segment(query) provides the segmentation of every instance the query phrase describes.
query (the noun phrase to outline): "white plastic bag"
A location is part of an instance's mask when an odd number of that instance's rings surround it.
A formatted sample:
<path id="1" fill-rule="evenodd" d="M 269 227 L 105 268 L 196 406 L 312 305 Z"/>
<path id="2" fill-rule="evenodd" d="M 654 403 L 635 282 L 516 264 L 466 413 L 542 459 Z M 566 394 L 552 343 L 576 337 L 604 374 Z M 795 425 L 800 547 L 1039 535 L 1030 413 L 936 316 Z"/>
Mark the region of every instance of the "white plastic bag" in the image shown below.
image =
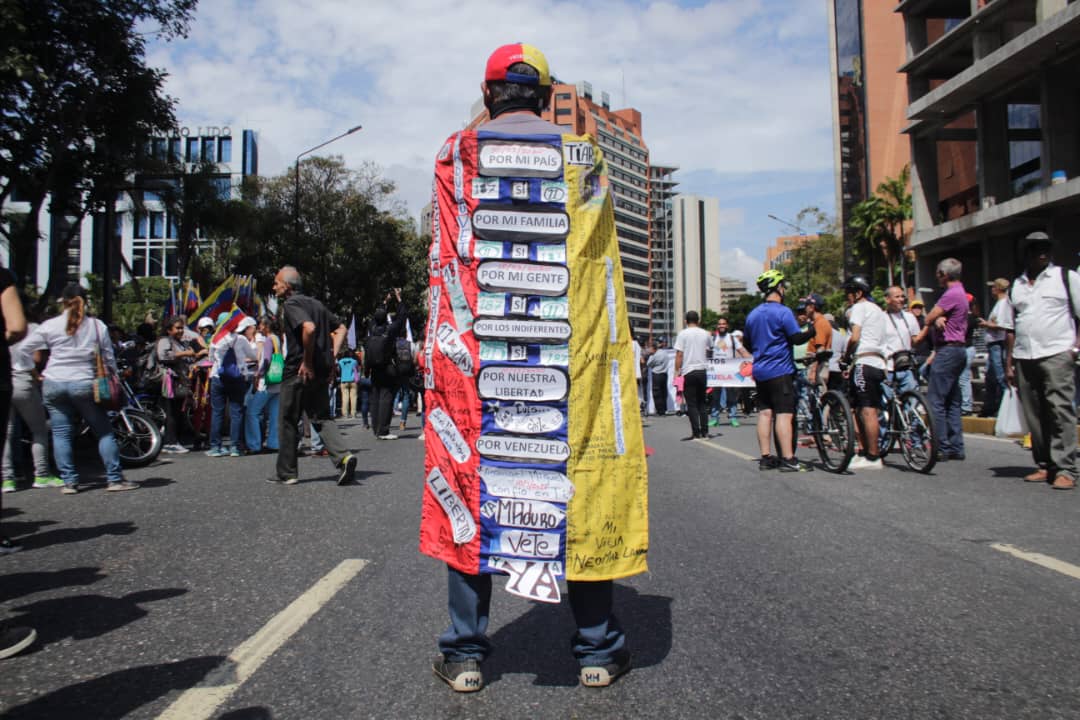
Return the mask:
<path id="1" fill-rule="evenodd" d="M 1018 392 L 1015 388 L 1009 387 L 1004 392 L 995 423 L 995 435 L 1001 437 L 1020 435 L 1025 433 L 1022 410 Z"/>

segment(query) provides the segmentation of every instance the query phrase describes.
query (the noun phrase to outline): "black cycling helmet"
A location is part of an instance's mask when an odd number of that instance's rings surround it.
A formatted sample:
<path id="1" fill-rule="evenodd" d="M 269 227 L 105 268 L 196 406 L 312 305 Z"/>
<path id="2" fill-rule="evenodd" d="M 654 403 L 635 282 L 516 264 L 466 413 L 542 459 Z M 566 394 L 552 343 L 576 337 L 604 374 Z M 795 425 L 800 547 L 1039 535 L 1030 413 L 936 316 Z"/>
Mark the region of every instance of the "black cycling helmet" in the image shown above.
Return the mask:
<path id="1" fill-rule="evenodd" d="M 819 293 L 812 293 L 800 301 L 805 305 L 813 305 L 818 310 L 824 310 L 824 299 Z"/>
<path id="2" fill-rule="evenodd" d="M 863 275 L 855 275 L 848 278 L 844 283 L 844 291 L 853 293 L 857 290 L 861 290 L 865 296 L 869 296 L 871 292 L 872 287 L 867 278 Z"/>

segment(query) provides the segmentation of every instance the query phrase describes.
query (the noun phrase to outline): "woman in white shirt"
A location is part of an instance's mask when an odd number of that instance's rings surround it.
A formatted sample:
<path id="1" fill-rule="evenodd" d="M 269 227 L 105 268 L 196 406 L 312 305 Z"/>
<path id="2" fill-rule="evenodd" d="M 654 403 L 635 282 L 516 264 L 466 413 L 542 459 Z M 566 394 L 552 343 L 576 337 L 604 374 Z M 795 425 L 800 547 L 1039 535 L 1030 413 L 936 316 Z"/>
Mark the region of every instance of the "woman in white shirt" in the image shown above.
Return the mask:
<path id="1" fill-rule="evenodd" d="M 99 351 L 107 367 L 116 373 L 116 363 L 107 327 L 103 322 L 87 315 L 86 290 L 76 284 L 69 284 L 62 293 L 63 313 L 38 326 L 26 339 L 26 351 L 48 350 L 49 357 L 43 373 L 43 399 L 51 420 L 54 455 L 63 482 L 65 495 L 79 492 L 79 477 L 74 461 L 73 442 L 80 418 L 85 419 L 98 440 L 98 451 L 105 468 L 109 491 L 137 490 L 139 485 L 123 480 L 119 452 L 108 415 L 93 399 L 93 386 L 96 375 L 95 353 Z"/>

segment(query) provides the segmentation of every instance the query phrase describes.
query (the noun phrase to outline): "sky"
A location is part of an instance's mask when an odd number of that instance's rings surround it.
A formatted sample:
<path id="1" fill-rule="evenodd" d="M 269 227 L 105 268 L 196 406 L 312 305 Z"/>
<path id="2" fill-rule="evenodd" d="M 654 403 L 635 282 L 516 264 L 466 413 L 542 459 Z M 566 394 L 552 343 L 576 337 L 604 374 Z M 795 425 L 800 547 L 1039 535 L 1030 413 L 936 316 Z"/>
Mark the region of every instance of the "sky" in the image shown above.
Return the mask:
<path id="1" fill-rule="evenodd" d="M 607 90 L 613 109 L 632 106 L 642 112 L 644 137 L 653 163 L 678 166 L 679 191 L 719 198 L 722 274 L 751 281 L 761 270 L 766 248 L 793 230 L 767 217 L 771 214 L 792 222 L 802 208 L 814 205 L 835 213 L 826 3 L 820 0 L 714 0 L 710 2 L 652 2 L 647 0 L 501 1 L 364 0 L 202 0 L 187 39 L 151 43 L 146 57 L 150 65 L 167 71 L 166 92 L 177 100 L 177 117 L 181 126 L 211 125 L 258 131 L 260 174 L 284 173 L 298 154 L 359 124 L 364 128 L 318 152 L 341 155 L 351 167 L 372 160 L 397 184 L 398 196 L 415 218 L 429 199 L 434 156 L 447 136 L 464 126 L 477 99 L 487 56 L 499 45 L 524 41 L 544 51 L 554 75 L 564 82 L 590 81 L 596 96 Z"/>

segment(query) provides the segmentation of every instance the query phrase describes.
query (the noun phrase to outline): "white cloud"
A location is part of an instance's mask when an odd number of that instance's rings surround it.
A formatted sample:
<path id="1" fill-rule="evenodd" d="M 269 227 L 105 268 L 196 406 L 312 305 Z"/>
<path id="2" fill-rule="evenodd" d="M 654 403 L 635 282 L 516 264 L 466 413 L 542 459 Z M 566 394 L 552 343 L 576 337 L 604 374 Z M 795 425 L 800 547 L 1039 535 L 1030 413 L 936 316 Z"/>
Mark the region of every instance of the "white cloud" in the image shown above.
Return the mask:
<path id="1" fill-rule="evenodd" d="M 757 276 L 763 271 L 764 260 L 752 257 L 739 247 L 733 249 L 720 251 L 720 262 L 721 274 L 726 277 L 731 277 L 747 281 L 749 290 L 753 291 Z"/>
<path id="2" fill-rule="evenodd" d="M 642 111 L 645 137 L 655 161 L 677 165 L 686 171 L 742 172 L 822 170 L 832 163 L 825 11 L 823 3 L 784 3 L 776 10 L 762 0 L 716 0 L 696 9 L 661 1 L 599 0 L 582 4 L 568 0 L 553 0 L 542 7 L 523 0 L 445 3 L 423 0 L 352 2 L 345 0 L 217 0 L 200 4 L 190 39 L 151 47 L 150 62 L 170 72 L 167 89 L 178 101 L 178 115 L 185 124 L 225 124 L 259 130 L 261 172 L 281 173 L 299 153 L 361 122 L 364 131 L 326 148 L 354 165 L 370 159 L 389 169 L 414 215 L 428 199 L 431 162 L 446 135 L 460 128 L 476 98 L 486 56 L 499 44 L 521 40 L 542 48 L 560 80 L 590 80 L 595 91 L 608 90 L 615 108 L 630 105 Z"/>

